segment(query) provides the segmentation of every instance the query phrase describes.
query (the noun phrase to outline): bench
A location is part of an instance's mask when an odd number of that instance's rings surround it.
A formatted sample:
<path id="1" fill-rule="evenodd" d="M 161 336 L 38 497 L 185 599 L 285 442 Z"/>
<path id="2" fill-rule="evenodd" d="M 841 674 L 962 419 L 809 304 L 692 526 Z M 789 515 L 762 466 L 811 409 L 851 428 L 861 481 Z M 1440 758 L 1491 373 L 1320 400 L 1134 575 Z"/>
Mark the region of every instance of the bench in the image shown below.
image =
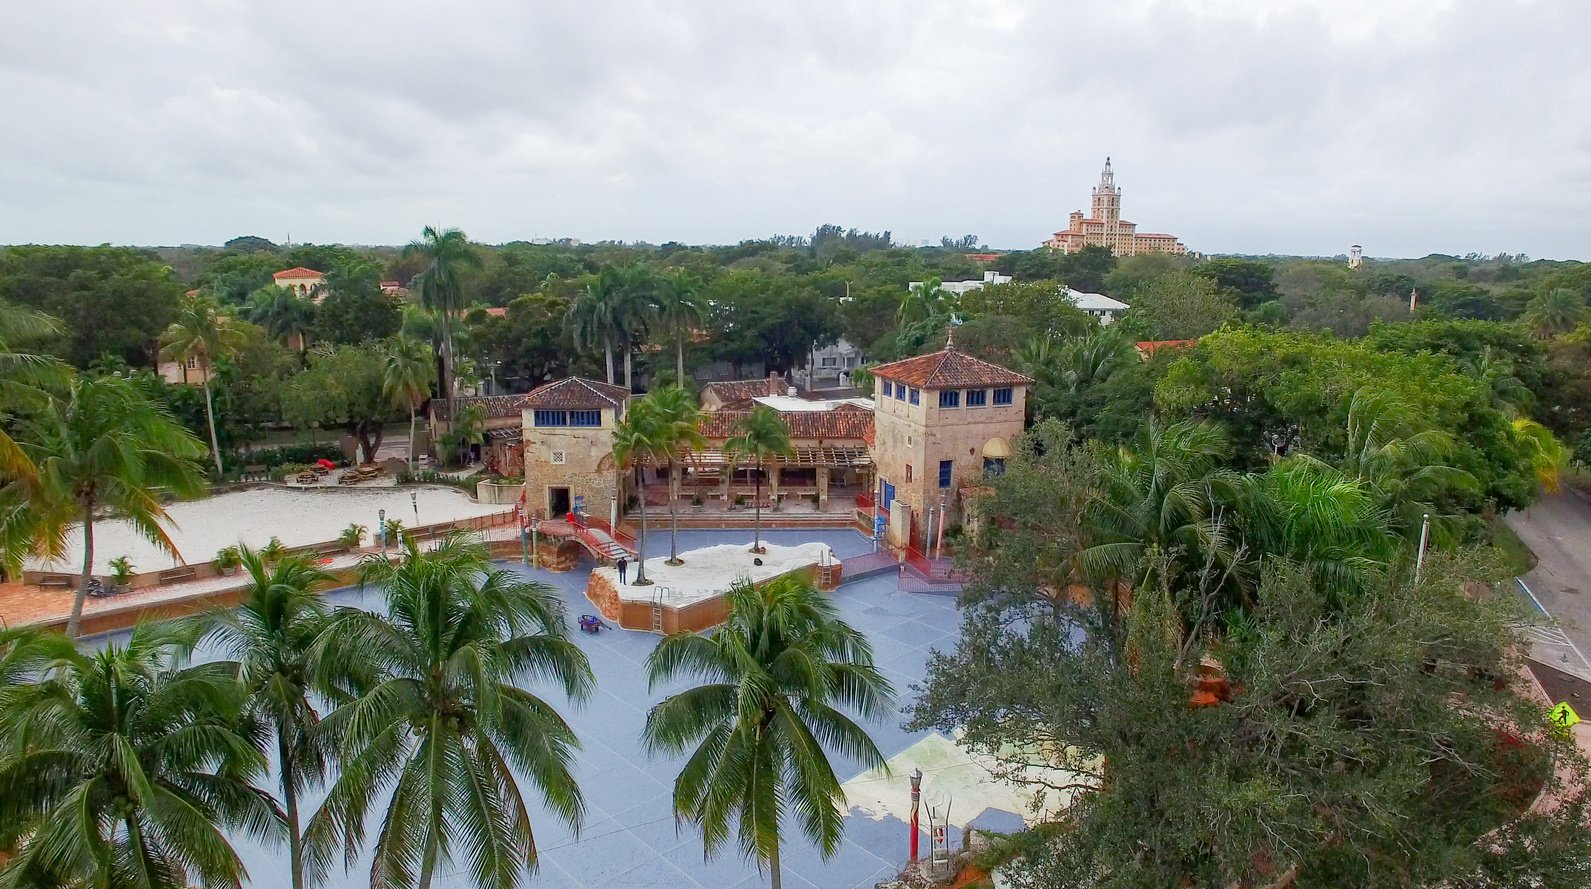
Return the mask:
<path id="1" fill-rule="evenodd" d="M 245 480 L 261 480 L 269 478 L 270 472 L 269 467 L 263 464 L 252 464 L 244 467 L 242 473 Z"/>
<path id="2" fill-rule="evenodd" d="M 177 583 L 197 578 L 197 569 L 191 566 L 182 566 L 160 571 L 157 576 L 159 584 Z"/>
<path id="3" fill-rule="evenodd" d="M 71 575 L 61 574 L 50 574 L 41 576 L 38 581 L 38 585 L 42 588 L 71 588 L 75 586 L 77 579 Z"/>

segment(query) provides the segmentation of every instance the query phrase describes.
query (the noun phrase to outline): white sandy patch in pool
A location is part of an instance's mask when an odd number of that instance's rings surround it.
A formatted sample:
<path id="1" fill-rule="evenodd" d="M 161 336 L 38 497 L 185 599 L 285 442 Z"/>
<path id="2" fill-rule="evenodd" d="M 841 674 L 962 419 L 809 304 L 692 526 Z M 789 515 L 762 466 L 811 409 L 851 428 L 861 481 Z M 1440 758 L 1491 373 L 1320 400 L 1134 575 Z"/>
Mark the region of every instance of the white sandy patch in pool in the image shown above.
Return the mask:
<path id="1" fill-rule="evenodd" d="M 265 487 L 222 494 L 199 500 L 173 503 L 166 507 L 174 523 L 166 528 L 182 557 L 189 563 L 209 562 L 221 548 L 241 542 L 257 548 L 276 536 L 288 547 L 333 541 L 351 522 L 363 525 L 372 532 L 377 528 L 380 509 L 410 528 L 417 525 L 409 494 L 417 494 L 419 525 L 424 525 L 500 513 L 512 507 L 472 502 L 463 492 L 447 487 L 421 487 L 312 491 Z M 118 520 L 94 523 L 94 573 L 109 573 L 108 560 L 127 555 L 138 572 L 174 567 L 180 563 L 138 534 L 128 523 Z M 81 569 L 83 534 L 79 526 L 69 533 L 66 557 L 54 564 L 31 560 L 28 567 L 71 572 Z"/>
<path id="2" fill-rule="evenodd" d="M 623 600 L 651 602 L 663 587 L 662 603 L 678 607 L 723 594 L 738 578 L 747 577 L 753 582 L 759 582 L 803 567 L 837 560 L 831 548 L 819 541 L 791 546 L 763 544 L 767 552 L 759 555 L 751 553 L 747 544 L 741 543 L 716 545 L 681 553 L 682 565 L 669 566 L 666 555 L 646 559 L 646 573 L 654 584 L 647 586 L 634 586 L 629 583 L 619 584 L 616 569 L 607 567 L 593 569 L 608 578 Z M 628 568 L 628 580 L 633 582 L 638 568 L 632 563 Z M 760 566 L 753 564 L 758 557 L 764 563 Z"/>

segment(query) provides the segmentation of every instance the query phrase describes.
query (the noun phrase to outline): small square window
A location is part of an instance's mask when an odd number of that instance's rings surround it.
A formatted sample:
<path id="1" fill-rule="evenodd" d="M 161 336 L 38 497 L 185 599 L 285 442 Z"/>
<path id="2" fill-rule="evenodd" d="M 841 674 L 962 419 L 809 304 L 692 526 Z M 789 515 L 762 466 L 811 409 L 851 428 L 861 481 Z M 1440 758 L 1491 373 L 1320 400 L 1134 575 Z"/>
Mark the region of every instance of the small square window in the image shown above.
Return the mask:
<path id="1" fill-rule="evenodd" d="M 971 407 L 980 407 L 987 405 L 988 390 L 980 389 L 971 389 L 966 391 L 966 406 Z"/>
<path id="2" fill-rule="evenodd" d="M 898 384 L 896 387 L 895 398 L 899 401 L 904 401 L 906 398 L 908 386 Z"/>
<path id="3" fill-rule="evenodd" d="M 993 389 L 993 404 L 997 406 L 1006 405 L 1011 405 L 1013 402 L 1013 389 L 1009 387 Z"/>
<path id="4" fill-rule="evenodd" d="M 916 405 L 920 403 L 920 390 L 916 388 L 911 388 L 909 396 L 909 404 Z"/>
<path id="5" fill-rule="evenodd" d="M 838 358 L 830 356 L 832 357 L 825 357 L 821 358 L 821 367 L 833 367 L 837 366 Z"/>
<path id="6" fill-rule="evenodd" d="M 550 463 L 553 465 L 566 465 L 566 452 L 561 450 L 553 450 L 550 454 Z"/>
<path id="7" fill-rule="evenodd" d="M 908 484 L 913 481 L 913 468 L 911 464 L 905 464 L 905 480 Z"/>
<path id="8" fill-rule="evenodd" d="M 961 394 L 959 390 L 942 390 L 939 394 L 939 408 L 956 408 L 960 406 L 960 396 Z"/>
<path id="9" fill-rule="evenodd" d="M 886 398 L 893 397 L 894 389 L 894 385 L 890 380 L 885 380 L 882 384 L 883 396 Z"/>

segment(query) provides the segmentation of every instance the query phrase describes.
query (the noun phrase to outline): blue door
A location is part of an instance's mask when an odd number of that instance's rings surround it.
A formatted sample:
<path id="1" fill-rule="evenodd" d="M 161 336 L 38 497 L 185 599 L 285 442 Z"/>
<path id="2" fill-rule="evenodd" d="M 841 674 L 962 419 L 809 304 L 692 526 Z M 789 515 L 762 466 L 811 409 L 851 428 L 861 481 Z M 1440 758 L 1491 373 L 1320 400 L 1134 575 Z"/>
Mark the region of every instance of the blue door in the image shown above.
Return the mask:
<path id="1" fill-rule="evenodd" d="M 883 483 L 883 490 L 882 499 L 879 505 L 880 510 L 884 512 L 888 512 L 891 504 L 895 498 L 895 486 L 887 481 Z"/>

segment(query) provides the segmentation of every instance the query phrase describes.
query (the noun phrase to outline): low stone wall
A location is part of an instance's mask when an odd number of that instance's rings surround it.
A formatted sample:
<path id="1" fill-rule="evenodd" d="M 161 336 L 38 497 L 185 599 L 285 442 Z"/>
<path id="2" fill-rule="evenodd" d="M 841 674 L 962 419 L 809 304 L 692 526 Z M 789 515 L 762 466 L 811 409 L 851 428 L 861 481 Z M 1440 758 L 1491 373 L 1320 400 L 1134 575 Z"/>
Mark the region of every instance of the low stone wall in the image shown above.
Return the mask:
<path id="1" fill-rule="evenodd" d="M 587 595 L 603 617 L 626 629 L 646 631 L 654 631 L 652 602 L 623 599 L 607 576 L 593 571 L 588 579 Z M 722 624 L 728 617 L 727 597 L 720 595 L 681 606 L 662 605 L 662 633 L 669 634 L 685 631 L 701 632 Z M 837 561 L 827 566 L 809 565 L 756 583 L 757 587 L 787 576 L 801 576 L 809 583 L 825 591 L 832 591 L 840 585 L 842 567 Z"/>
<path id="2" fill-rule="evenodd" d="M 481 503 L 505 505 L 509 505 L 519 502 L 524 493 L 525 488 L 522 481 L 500 481 L 484 480 L 477 483 L 476 488 L 476 500 Z"/>

